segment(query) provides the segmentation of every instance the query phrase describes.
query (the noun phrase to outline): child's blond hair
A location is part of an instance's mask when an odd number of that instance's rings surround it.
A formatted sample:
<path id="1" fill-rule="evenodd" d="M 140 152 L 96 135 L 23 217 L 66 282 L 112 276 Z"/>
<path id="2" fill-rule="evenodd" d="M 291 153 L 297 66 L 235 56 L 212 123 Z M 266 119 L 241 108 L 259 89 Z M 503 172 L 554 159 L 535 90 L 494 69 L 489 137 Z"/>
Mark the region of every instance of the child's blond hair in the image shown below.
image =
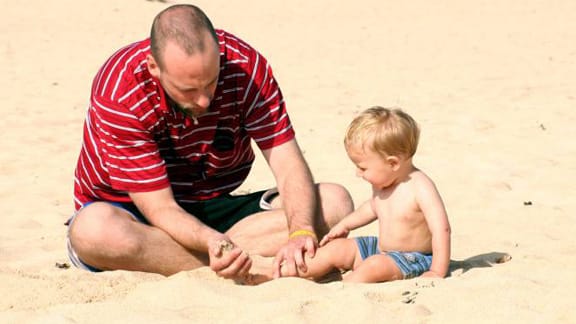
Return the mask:
<path id="1" fill-rule="evenodd" d="M 352 121 L 347 130 L 344 142 L 347 149 L 351 147 L 360 147 L 364 150 L 368 149 L 384 157 L 394 155 L 398 156 L 411 157 L 415 154 L 418 144 L 420 131 L 418 125 L 411 116 L 399 109 L 375 106 L 364 111 Z"/>

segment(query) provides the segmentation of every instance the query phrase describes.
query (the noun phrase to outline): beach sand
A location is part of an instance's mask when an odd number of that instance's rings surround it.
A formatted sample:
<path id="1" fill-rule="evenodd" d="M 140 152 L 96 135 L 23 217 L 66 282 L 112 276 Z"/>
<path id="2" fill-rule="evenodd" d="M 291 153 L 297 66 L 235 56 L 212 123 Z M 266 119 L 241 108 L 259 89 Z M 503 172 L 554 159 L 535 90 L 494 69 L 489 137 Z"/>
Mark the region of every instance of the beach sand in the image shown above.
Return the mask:
<path id="1" fill-rule="evenodd" d="M 218 27 L 226 29 L 253 45 L 269 60 L 282 89 L 301 146 L 317 181 L 342 183 L 350 190 L 357 205 L 370 196 L 370 185 L 355 177 L 353 165 L 348 161 L 342 143 L 345 127 L 358 112 L 373 105 L 401 107 L 412 115 L 422 127 L 421 141 L 414 163 L 434 179 L 444 199 L 453 230 L 451 275 L 444 280 L 416 279 L 377 284 L 316 283 L 288 277 L 249 288 L 215 276 L 207 267 L 170 276 L 121 271 L 93 274 L 70 267 L 65 248 L 66 220 L 73 212 L 72 197 L 73 173 L 80 145 L 81 133 L 92 77 L 106 58 L 121 46 L 147 37 L 153 16 L 171 3 L 140 0 L 57 0 L 41 2 L 0 0 L 5 14 L 0 22 L 1 92 L 0 149 L 0 323 L 434 323 L 575 323 L 576 311 L 571 300 L 576 289 L 576 143 L 576 21 L 576 2 L 567 0 L 487 1 L 462 1 L 450 0 L 419 2 L 363 0 L 346 3 L 327 1 L 197 1 Z M 253 191 L 273 186 L 273 177 L 259 155 L 252 173 L 239 191 Z M 354 231 L 352 235 L 376 234 L 376 223 Z M 496 261 L 508 255 L 513 259 L 504 264 Z"/>

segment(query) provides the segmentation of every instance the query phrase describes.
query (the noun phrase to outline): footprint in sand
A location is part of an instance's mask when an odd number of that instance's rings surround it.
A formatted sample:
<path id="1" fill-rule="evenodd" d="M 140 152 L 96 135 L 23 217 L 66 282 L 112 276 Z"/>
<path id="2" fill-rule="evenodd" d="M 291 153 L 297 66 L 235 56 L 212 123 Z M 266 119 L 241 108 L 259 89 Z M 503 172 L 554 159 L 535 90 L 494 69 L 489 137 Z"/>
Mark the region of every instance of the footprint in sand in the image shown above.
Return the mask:
<path id="1" fill-rule="evenodd" d="M 418 292 L 416 292 L 406 291 L 402 293 L 403 298 L 402 302 L 406 304 L 411 304 L 415 302 L 416 297 L 418 294 Z"/>

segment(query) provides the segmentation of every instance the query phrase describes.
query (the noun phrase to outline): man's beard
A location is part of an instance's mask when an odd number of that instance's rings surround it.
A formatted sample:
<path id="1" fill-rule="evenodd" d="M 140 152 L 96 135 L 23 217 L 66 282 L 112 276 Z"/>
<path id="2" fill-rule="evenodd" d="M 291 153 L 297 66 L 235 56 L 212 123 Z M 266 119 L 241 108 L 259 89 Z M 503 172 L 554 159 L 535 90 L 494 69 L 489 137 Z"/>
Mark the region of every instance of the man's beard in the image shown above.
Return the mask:
<path id="1" fill-rule="evenodd" d="M 170 97 L 169 99 L 172 107 L 181 112 L 186 116 L 195 120 L 199 117 L 200 117 L 201 114 L 194 114 L 194 107 L 189 107 L 183 106 L 178 103 L 172 99 Z M 208 111 L 208 109 L 202 113 L 202 114 Z"/>

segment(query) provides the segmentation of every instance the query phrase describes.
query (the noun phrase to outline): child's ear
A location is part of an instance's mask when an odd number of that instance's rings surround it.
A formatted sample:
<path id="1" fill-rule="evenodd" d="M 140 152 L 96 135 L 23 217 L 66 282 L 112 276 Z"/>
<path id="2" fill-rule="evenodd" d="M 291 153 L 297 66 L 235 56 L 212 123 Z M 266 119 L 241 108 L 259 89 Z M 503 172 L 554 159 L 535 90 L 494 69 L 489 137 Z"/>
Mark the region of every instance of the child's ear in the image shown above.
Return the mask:
<path id="1" fill-rule="evenodd" d="M 400 160 L 398 156 L 388 156 L 386 159 L 393 171 L 397 171 L 400 167 Z"/>

